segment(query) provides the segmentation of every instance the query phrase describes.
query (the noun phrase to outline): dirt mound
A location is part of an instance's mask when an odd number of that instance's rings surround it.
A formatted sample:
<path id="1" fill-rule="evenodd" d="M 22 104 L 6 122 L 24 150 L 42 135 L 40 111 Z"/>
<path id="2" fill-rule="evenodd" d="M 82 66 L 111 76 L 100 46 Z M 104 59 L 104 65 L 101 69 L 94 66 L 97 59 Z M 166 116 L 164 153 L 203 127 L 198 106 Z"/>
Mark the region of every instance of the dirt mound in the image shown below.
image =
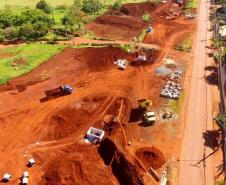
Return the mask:
<path id="1" fill-rule="evenodd" d="M 105 184 L 111 185 L 115 184 L 108 170 L 102 161 L 100 157 L 96 151 L 94 147 L 90 147 L 90 145 L 81 145 L 75 146 L 75 145 L 70 147 L 64 148 L 63 152 L 59 153 L 59 151 L 50 152 L 50 157 L 54 152 L 57 156 L 46 164 L 44 175 L 43 174 L 41 181 L 37 184 L 44 185 L 64 185 L 62 184 L 69 185 L 91 185 L 95 184 L 102 185 L 107 185 Z"/>
<path id="2" fill-rule="evenodd" d="M 107 97 L 101 97 L 103 98 L 98 101 L 94 100 L 94 98 L 90 98 L 85 100 L 72 102 L 71 104 L 61 109 L 56 111 L 50 115 L 44 120 L 46 124 L 49 128 L 49 132 L 46 134 L 46 138 L 51 139 L 58 139 L 66 137 L 71 135 L 77 132 L 80 127 L 85 125 L 90 122 L 92 122 L 92 117 Z"/>
<path id="3" fill-rule="evenodd" d="M 84 61 L 88 68 L 93 71 L 93 70 L 96 71 L 109 69 L 114 67 L 116 66 L 112 63 L 118 59 L 128 59 L 128 60 L 132 58 L 132 55 L 130 55 L 122 50 L 121 48 L 111 47 L 107 47 L 105 48 L 89 48 L 84 50 L 84 53 L 85 57 Z"/>
<path id="4" fill-rule="evenodd" d="M 109 39 L 130 41 L 133 37 L 137 37 L 145 27 L 147 27 L 148 23 L 143 21 L 140 16 L 147 12 L 151 12 L 154 8 L 155 6 L 151 3 L 129 3 L 131 4 L 126 4 L 122 5 L 120 11 L 116 11 L 110 10 L 106 14 L 99 17 L 93 22 L 87 25 L 86 28 L 94 32 L 97 36 Z"/>
<path id="5" fill-rule="evenodd" d="M 134 16 L 141 16 L 147 12 L 151 12 L 155 7 L 155 5 L 154 4 L 150 2 L 145 2 L 147 3 L 130 3 L 122 5 L 121 9 L 119 10 L 123 13 L 127 15 Z"/>
<path id="6" fill-rule="evenodd" d="M 119 27 L 125 27 L 133 29 L 141 29 L 145 26 L 147 25 L 141 20 L 137 19 L 136 19 L 132 17 L 124 16 L 119 16 L 109 15 L 111 16 L 106 15 L 105 16 L 101 16 L 97 18 L 95 22 L 97 22 L 97 23 L 105 25 L 105 24 L 109 25 L 113 25 Z"/>
<path id="7" fill-rule="evenodd" d="M 163 156 L 162 152 L 157 149 L 153 147 L 143 147 L 145 148 L 141 148 L 136 151 L 136 155 L 143 163 L 148 169 L 150 166 L 155 170 L 161 167 L 162 167 L 165 162 L 164 156 Z"/>

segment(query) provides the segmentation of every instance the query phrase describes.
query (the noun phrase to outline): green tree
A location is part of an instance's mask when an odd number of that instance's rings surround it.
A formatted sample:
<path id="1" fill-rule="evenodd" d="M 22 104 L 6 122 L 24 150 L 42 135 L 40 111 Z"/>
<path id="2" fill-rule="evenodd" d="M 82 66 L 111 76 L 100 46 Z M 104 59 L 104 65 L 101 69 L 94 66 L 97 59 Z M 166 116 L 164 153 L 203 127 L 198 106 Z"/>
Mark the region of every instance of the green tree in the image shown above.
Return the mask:
<path id="1" fill-rule="evenodd" d="M 216 184 L 217 185 L 226 185 L 226 184 L 222 179 L 221 181 L 217 181 Z"/>
<path id="2" fill-rule="evenodd" d="M 68 34 L 69 28 L 75 24 L 75 20 L 73 18 L 70 14 L 68 14 L 64 15 L 64 16 L 61 20 L 62 23 L 65 27 L 65 36 L 68 37 Z"/>
<path id="3" fill-rule="evenodd" d="M 5 28 L 13 26 L 13 22 L 15 21 L 15 17 L 11 11 L 0 11 L 0 27 L 4 29 Z"/>
<path id="4" fill-rule="evenodd" d="M 20 36 L 22 39 L 33 40 L 36 38 L 35 35 L 35 31 L 33 25 L 32 26 L 31 22 L 26 22 L 28 23 L 24 23 L 21 27 L 20 32 Z"/>
<path id="5" fill-rule="evenodd" d="M 121 0 L 117 0 L 113 5 L 112 8 L 115 10 L 119 10 L 121 6 L 122 5 Z"/>
<path id="6" fill-rule="evenodd" d="M 84 25 L 85 19 L 85 15 L 83 11 L 82 10 L 82 4 L 81 0 L 74 0 L 74 1 L 73 5 L 69 8 L 66 14 L 63 18 L 62 21 L 62 23 L 65 27 L 65 32 L 67 37 L 67 31 L 69 31 L 72 33 L 73 45 L 74 43 L 74 39 L 75 31 L 80 30 L 83 25 Z"/>
<path id="7" fill-rule="evenodd" d="M 44 0 L 40 0 L 36 5 L 36 9 L 40 9 L 44 11 L 44 12 L 48 14 L 51 13 L 51 8 L 48 3 Z"/>
<path id="8" fill-rule="evenodd" d="M 95 14 L 95 13 L 101 9 L 103 5 L 101 3 L 99 0 L 83 0 L 82 10 L 87 13 Z"/>
<path id="9" fill-rule="evenodd" d="M 4 29 L 0 29 L 0 41 L 4 41 L 5 40 L 5 36 L 3 30 Z"/>

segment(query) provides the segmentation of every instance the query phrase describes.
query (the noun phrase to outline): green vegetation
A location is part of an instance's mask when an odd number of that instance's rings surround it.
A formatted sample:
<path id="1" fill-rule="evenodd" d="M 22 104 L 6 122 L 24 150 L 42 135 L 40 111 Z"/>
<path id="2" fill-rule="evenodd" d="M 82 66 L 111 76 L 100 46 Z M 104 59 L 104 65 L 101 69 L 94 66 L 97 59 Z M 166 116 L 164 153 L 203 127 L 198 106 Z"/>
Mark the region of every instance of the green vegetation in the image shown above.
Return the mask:
<path id="1" fill-rule="evenodd" d="M 51 8 L 48 3 L 44 0 L 40 0 L 36 5 L 36 9 L 38 9 L 42 10 L 46 13 L 48 14 L 51 13 Z"/>
<path id="2" fill-rule="evenodd" d="M 189 0 L 186 6 L 186 9 L 196 9 L 198 7 L 198 3 L 197 0 Z"/>
<path id="3" fill-rule="evenodd" d="M 6 54 L 10 55 L 6 57 L 2 57 L 0 60 L 0 84 L 6 83 L 9 79 L 19 76 L 28 72 L 40 65 L 42 63 L 49 59 L 54 55 L 60 52 L 66 46 L 62 45 L 58 45 L 40 44 L 26 44 L 28 45 L 23 45 L 15 47 L 6 48 L 4 49 L 0 49 L 0 55 L 2 54 Z"/>
<path id="4" fill-rule="evenodd" d="M 226 126 L 226 113 L 222 113 L 224 114 L 218 114 L 215 119 L 220 125 L 221 127 L 221 125 Z"/>
<path id="5" fill-rule="evenodd" d="M 37 3 L 40 1 L 38 0 L 1 0 L 0 7 L 0 9 L 2 9 L 6 7 L 15 7 L 13 8 L 24 7 L 35 8 Z M 73 4 L 73 0 L 46 0 L 51 7 L 56 8 L 62 6 L 66 6 L 68 7 L 72 5 Z M 112 5 L 119 0 L 100 0 L 101 3 L 108 6 L 108 5 Z M 121 0 L 122 5 L 123 4 L 125 3 L 140 2 L 144 2 L 147 0 Z"/>
<path id="6" fill-rule="evenodd" d="M 216 184 L 217 185 L 226 185 L 226 184 L 222 179 L 221 181 L 217 181 Z"/>
<path id="7" fill-rule="evenodd" d="M 150 15 L 149 14 L 145 14 L 142 16 L 142 20 L 145 22 L 149 22 L 150 20 Z"/>
<path id="8" fill-rule="evenodd" d="M 176 45 L 176 50 L 182 51 L 191 52 L 193 41 L 191 36 L 189 36 L 189 37 L 180 42 Z"/>
<path id="9" fill-rule="evenodd" d="M 190 14 L 191 12 L 191 10 L 196 9 L 198 6 L 198 1 L 196 0 L 189 0 L 185 8 L 184 13 L 186 15 Z"/>
<path id="10" fill-rule="evenodd" d="M 0 41 L 12 41 L 18 39 L 29 41 L 46 40 L 50 42 L 57 40 L 68 39 L 72 38 L 79 33 L 85 33 L 85 24 L 94 20 L 97 16 L 101 15 L 107 11 L 110 5 L 115 9 L 119 9 L 123 3 L 136 2 L 142 2 L 146 0 L 77 0 L 67 0 L 63 1 L 57 0 L 32 0 L 34 1 L 26 0 L 17 1 L 8 0 L 4 0 L 3 4 L 0 5 Z M 143 17 L 144 22 L 150 20 L 150 16 L 145 14 Z"/>
<path id="11" fill-rule="evenodd" d="M 115 10 L 119 10 L 122 4 L 122 1 L 121 0 L 117 0 L 112 6 L 113 9 Z"/>
<path id="12" fill-rule="evenodd" d="M 145 29 L 143 29 L 141 33 L 138 37 L 138 42 L 142 42 L 144 39 L 147 33 L 147 30 Z"/>
<path id="13" fill-rule="evenodd" d="M 103 6 L 103 4 L 98 0 L 83 0 L 82 6 L 82 10 L 86 13 L 94 14 L 100 10 Z"/>
<path id="14" fill-rule="evenodd" d="M 170 99 L 169 102 L 169 106 L 172 112 L 176 113 L 177 114 L 181 113 L 182 108 L 184 99 L 184 95 L 185 95 L 184 91 L 181 91 L 181 93 L 178 100 L 176 100 Z"/>

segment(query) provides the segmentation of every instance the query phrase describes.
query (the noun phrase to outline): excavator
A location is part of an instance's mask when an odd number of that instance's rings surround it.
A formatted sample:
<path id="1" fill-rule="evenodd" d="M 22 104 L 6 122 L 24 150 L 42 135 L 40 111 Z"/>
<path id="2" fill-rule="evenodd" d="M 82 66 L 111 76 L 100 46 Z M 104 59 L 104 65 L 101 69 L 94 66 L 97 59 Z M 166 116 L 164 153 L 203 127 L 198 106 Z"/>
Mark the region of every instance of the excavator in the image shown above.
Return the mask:
<path id="1" fill-rule="evenodd" d="M 142 119 L 144 123 L 151 124 L 152 124 L 156 121 L 155 112 L 152 112 L 151 109 L 152 104 L 152 100 L 146 99 L 140 99 L 142 100 L 138 100 L 138 104 L 140 111 L 142 115 Z"/>

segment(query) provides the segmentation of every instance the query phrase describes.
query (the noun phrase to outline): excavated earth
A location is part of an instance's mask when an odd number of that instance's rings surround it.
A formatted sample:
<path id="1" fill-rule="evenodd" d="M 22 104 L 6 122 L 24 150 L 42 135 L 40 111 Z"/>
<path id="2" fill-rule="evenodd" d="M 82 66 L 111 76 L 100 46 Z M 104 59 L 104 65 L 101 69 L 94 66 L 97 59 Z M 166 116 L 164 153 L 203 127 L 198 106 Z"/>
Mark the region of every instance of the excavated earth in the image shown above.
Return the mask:
<path id="1" fill-rule="evenodd" d="M 181 13 L 181 9 L 176 4 L 172 3 L 158 4 L 154 4 L 150 2 L 146 2 L 144 3 L 131 3 L 125 4 L 118 10 L 114 10 L 110 9 L 107 13 L 99 17 L 93 22 L 87 25 L 86 24 L 86 28 L 91 31 L 97 36 L 108 39 L 112 40 L 116 40 L 131 41 L 135 37 L 139 36 L 143 32 L 141 31 L 149 26 L 153 26 L 162 19 L 159 18 L 159 13 L 168 11 L 171 9 L 175 9 L 177 13 Z M 144 14 L 148 14 L 151 16 L 151 20 L 146 22 L 141 19 Z M 175 24 L 168 20 L 162 20 L 166 23 L 170 24 L 171 26 L 175 26 Z"/>
<path id="2" fill-rule="evenodd" d="M 158 107 L 160 98 L 158 93 L 164 81 L 161 77 L 156 77 L 152 72 L 154 69 L 153 59 L 152 54 L 156 59 L 159 55 L 151 50 L 148 55 L 152 61 L 145 65 L 129 65 L 125 71 L 118 70 L 117 66 L 112 63 L 118 59 L 126 59 L 129 61 L 135 61 L 137 54 L 128 54 L 119 48 L 109 47 L 106 48 L 92 48 L 76 49 L 68 48 L 50 60 L 26 75 L 13 79 L 6 85 L 1 87 L 0 97 L 1 99 L 1 110 L 0 117 L 2 130 L 1 135 L 1 151 L 2 163 L 0 167 L 0 173 L 2 174 L 6 171 L 12 172 L 14 178 L 19 178 L 24 170 L 28 170 L 31 176 L 30 181 L 33 184 L 96 184 L 138 184 L 145 183 L 144 170 L 136 164 L 136 160 L 125 152 L 126 144 L 125 138 L 122 137 L 122 131 L 119 121 L 125 125 L 130 115 L 130 111 L 131 107 L 136 105 L 136 100 L 140 99 L 144 96 L 149 97 L 156 101 L 152 102 Z M 115 158 L 111 165 L 105 163 L 102 155 L 98 153 L 98 146 L 85 143 L 83 139 L 87 130 L 90 126 L 105 129 L 106 135 L 111 137 L 117 147 Z M 45 96 L 45 92 L 62 84 L 69 84 L 73 86 L 74 92 L 68 96 L 64 96 L 41 103 L 40 100 Z M 116 122 L 110 125 L 111 131 L 103 121 L 106 115 L 111 115 L 116 118 Z M 33 168 L 26 168 L 26 162 L 30 157 L 34 157 L 37 161 L 37 165 Z M 43 72 L 47 73 L 54 70 L 54 74 L 50 73 L 49 78 L 42 79 Z M 128 179 L 128 181 L 123 182 L 123 179 Z"/>
<path id="3" fill-rule="evenodd" d="M 163 48 L 159 51 L 151 51 L 147 53 L 150 60 L 146 65 L 134 62 L 137 55 L 127 53 L 121 49 L 113 47 L 101 48 L 89 48 L 77 49 L 67 48 L 62 52 L 29 73 L 20 77 L 10 80 L 8 84 L 0 87 L 0 125 L 1 129 L 0 152 L 1 163 L 0 168 L 0 176 L 9 171 L 13 177 L 12 184 L 19 184 L 21 175 L 24 170 L 30 171 L 29 184 L 36 185 L 59 185 L 63 184 L 70 185 L 74 184 L 83 185 L 95 184 L 102 185 L 111 185 L 159 184 L 151 175 L 147 175 L 149 166 L 158 171 L 163 167 L 165 161 L 179 150 L 179 143 L 176 131 L 168 132 L 171 128 L 170 124 L 157 124 L 151 127 L 143 128 L 137 122 L 129 123 L 132 109 L 137 108 L 137 100 L 147 98 L 153 100 L 153 109 L 161 109 L 163 100 L 158 94 L 165 82 L 165 78 L 155 74 L 155 68 L 161 64 L 161 60 L 168 52 L 172 50 L 177 40 L 193 29 L 189 20 L 180 19 L 173 21 L 158 20 L 155 24 L 156 28 L 164 28 L 164 31 L 156 31 L 145 38 L 145 43 L 157 43 Z M 45 102 L 40 102 L 46 92 L 63 84 L 70 84 L 74 90 L 71 95 L 59 97 Z M 85 142 L 84 137 L 87 131 L 91 126 L 105 130 L 105 139 L 100 145 L 93 145 Z M 126 4 L 123 10 L 123 16 L 137 16 L 141 14 L 138 9 Z M 112 63 L 118 59 L 126 59 L 131 62 L 124 71 L 120 70 Z M 38 162 L 31 169 L 26 166 L 27 160 L 32 157 Z M 158 5 L 156 9 L 150 6 L 154 13 L 162 7 Z M 117 29 L 113 19 L 111 27 Z M 106 119 L 106 115 L 110 115 L 115 119 Z M 185 55 L 184 53 L 180 55 L 175 53 L 175 57 Z M 132 145 L 128 146 L 128 141 L 132 141 Z M 145 147 L 150 145 L 154 147 Z"/>
<path id="4" fill-rule="evenodd" d="M 110 39 L 119 40 L 123 40 L 127 41 L 132 39 L 134 37 L 139 35 L 144 28 L 148 26 L 148 22 L 144 22 L 141 17 L 144 13 L 148 12 L 152 12 L 157 6 L 152 3 L 148 2 L 150 3 L 137 3 L 125 4 L 118 10 L 110 10 L 105 14 L 99 17 L 93 22 L 87 25 L 86 28 L 91 31 L 95 33 L 95 35 Z"/>

